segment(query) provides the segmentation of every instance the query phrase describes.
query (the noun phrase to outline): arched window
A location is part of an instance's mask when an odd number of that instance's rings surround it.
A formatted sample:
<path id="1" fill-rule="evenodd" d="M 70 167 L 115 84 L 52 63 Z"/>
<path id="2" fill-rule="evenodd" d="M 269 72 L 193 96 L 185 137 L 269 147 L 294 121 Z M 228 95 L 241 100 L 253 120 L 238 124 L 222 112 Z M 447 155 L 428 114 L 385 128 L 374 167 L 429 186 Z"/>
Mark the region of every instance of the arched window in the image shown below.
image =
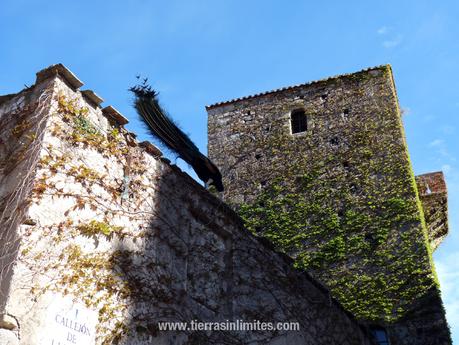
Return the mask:
<path id="1" fill-rule="evenodd" d="M 292 111 L 291 116 L 291 126 L 292 134 L 304 132 L 307 130 L 307 118 L 304 110 L 300 109 Z"/>

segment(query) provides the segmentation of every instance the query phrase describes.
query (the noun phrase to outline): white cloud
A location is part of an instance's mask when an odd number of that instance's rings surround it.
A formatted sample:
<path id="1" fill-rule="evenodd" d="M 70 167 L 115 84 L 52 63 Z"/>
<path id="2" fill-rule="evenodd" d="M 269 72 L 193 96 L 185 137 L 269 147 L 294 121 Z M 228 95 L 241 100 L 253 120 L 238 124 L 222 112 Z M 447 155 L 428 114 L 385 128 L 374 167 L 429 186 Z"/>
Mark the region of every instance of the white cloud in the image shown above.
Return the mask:
<path id="1" fill-rule="evenodd" d="M 387 26 L 383 26 L 378 29 L 377 29 L 376 33 L 381 36 L 385 36 L 385 40 L 381 43 L 384 48 L 393 48 L 397 46 L 402 43 L 403 37 L 403 35 L 393 33 L 393 29 Z"/>
<path id="2" fill-rule="evenodd" d="M 444 140 L 440 139 L 437 139 L 433 140 L 433 141 L 429 143 L 429 147 L 440 147 L 444 145 Z"/>
<path id="3" fill-rule="evenodd" d="M 377 31 L 377 32 L 379 35 L 383 35 L 387 33 L 388 32 L 388 28 L 385 26 L 380 27 Z"/>
<path id="4" fill-rule="evenodd" d="M 445 159 L 450 162 L 455 162 L 457 161 L 456 157 L 451 154 L 449 150 L 445 141 L 445 140 L 437 138 L 429 143 L 428 146 L 434 149 L 438 155 L 439 158 Z M 447 165 L 449 164 L 444 164 Z"/>
<path id="5" fill-rule="evenodd" d="M 401 107 L 401 114 L 403 115 L 407 115 L 411 113 L 411 109 L 408 107 Z"/>
<path id="6" fill-rule="evenodd" d="M 430 122 L 435 119 L 435 116 L 431 115 L 426 115 L 422 117 L 422 121 L 425 122 Z"/>
<path id="7" fill-rule="evenodd" d="M 449 174 L 450 173 L 452 168 L 451 165 L 447 164 L 445 164 L 441 166 L 441 172 L 442 170 L 445 174 Z"/>
<path id="8" fill-rule="evenodd" d="M 383 47 L 388 48 L 393 48 L 401 44 L 402 40 L 403 40 L 403 36 L 400 34 L 399 34 L 393 38 L 389 40 L 386 40 L 382 43 Z"/>

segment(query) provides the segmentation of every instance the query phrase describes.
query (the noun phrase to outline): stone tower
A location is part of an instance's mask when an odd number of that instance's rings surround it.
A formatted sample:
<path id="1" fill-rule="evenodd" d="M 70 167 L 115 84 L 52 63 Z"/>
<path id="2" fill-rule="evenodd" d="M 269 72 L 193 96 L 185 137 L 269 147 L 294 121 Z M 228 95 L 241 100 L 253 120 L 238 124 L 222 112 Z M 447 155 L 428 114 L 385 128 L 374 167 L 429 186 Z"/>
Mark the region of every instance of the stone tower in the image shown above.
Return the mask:
<path id="1" fill-rule="evenodd" d="M 258 94 L 208 106 L 209 156 L 221 168 L 226 188 L 223 199 L 237 209 L 251 231 L 272 241 L 276 247 L 294 258 L 296 266 L 306 270 L 325 283 L 344 307 L 363 322 L 390 339 L 390 344 L 451 344 L 431 254 L 447 232 L 446 201 L 446 187 L 441 173 L 424 175 L 415 180 L 409 158 L 391 68 L 386 65 L 350 74 Z"/>

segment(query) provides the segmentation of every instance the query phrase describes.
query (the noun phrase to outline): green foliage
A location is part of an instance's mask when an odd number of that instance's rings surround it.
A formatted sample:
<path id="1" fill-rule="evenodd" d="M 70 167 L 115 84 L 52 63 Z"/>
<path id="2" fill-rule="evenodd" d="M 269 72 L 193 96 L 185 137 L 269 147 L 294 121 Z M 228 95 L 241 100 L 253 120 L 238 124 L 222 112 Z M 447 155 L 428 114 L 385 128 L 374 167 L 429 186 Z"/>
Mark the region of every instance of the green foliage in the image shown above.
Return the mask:
<path id="1" fill-rule="evenodd" d="M 340 127 L 340 135 L 346 139 L 346 146 L 334 153 L 326 142 L 322 142 L 312 135 L 292 138 L 281 132 L 271 131 L 269 140 L 262 143 L 262 149 L 271 157 L 273 164 L 269 173 L 282 177 L 272 179 L 250 202 L 238 206 L 238 210 L 248 229 L 256 235 L 268 238 L 278 249 L 293 257 L 297 268 L 306 270 L 326 284 L 343 306 L 360 319 L 389 322 L 403 317 L 417 298 L 434 286 L 435 282 L 423 219 L 404 142 L 397 137 L 403 133 L 400 122 L 390 108 L 381 111 L 381 117 L 383 124 L 373 121 L 355 122 L 355 128 Z M 238 148 L 241 152 L 254 149 L 249 142 Z M 254 186 L 258 183 L 259 176 L 254 174 Z M 300 145 L 305 154 L 298 154 Z"/>
<path id="2" fill-rule="evenodd" d="M 122 155 L 128 152 L 128 148 L 124 145 L 118 129 L 114 128 L 105 135 L 98 130 L 88 117 L 89 109 L 86 107 L 80 107 L 78 104 L 76 99 L 68 99 L 65 95 L 60 95 L 58 99 L 58 106 L 59 112 L 62 116 L 64 121 L 70 124 L 73 130 L 69 133 L 64 133 L 60 128 L 56 128 L 53 130 L 53 134 L 58 135 L 64 135 L 64 137 L 75 145 L 89 146 L 106 155 Z"/>
<path id="3" fill-rule="evenodd" d="M 20 122 L 13 128 L 11 132 L 15 138 L 20 138 L 26 131 L 30 129 L 31 125 L 31 123 L 26 119 Z"/>
<path id="4" fill-rule="evenodd" d="M 98 134 L 98 131 L 94 126 L 89 120 L 87 117 L 82 114 L 80 114 L 74 117 L 74 121 L 75 129 L 80 132 L 89 134 L 94 135 Z"/>
<path id="5" fill-rule="evenodd" d="M 102 176 L 96 171 L 82 164 L 81 165 L 75 166 L 71 166 L 69 170 L 68 169 L 68 174 L 74 177 L 77 182 L 83 183 L 87 183 L 93 181 L 97 181 L 101 180 Z"/>
<path id="6" fill-rule="evenodd" d="M 101 253 L 97 253 L 87 254 L 77 245 L 72 244 L 64 248 L 59 258 L 65 262 L 65 269 L 60 276 L 56 286 L 62 286 L 64 294 L 70 293 L 74 296 L 78 296 L 87 306 L 98 310 L 99 318 L 99 323 L 97 327 L 97 333 L 98 341 L 103 344 L 114 344 L 115 340 L 128 331 L 128 327 L 121 317 L 127 308 L 127 304 L 119 303 L 116 298 L 127 299 L 131 296 L 132 292 L 128 282 L 119 278 L 119 274 L 115 272 L 117 266 L 120 262 L 122 256 L 127 255 L 124 253 L 116 252 L 109 256 Z M 86 228 L 87 230 L 96 232 L 100 231 L 108 233 L 113 231 L 113 227 L 99 222 L 90 222 L 94 223 Z M 108 330 L 107 324 L 111 323 L 115 320 Z"/>
<path id="7" fill-rule="evenodd" d="M 77 226 L 77 228 L 81 233 L 82 234 L 88 236 L 92 236 L 100 234 L 107 236 L 107 237 L 120 232 L 122 229 L 122 227 L 114 226 L 108 224 L 104 222 L 100 222 L 95 220 L 93 220 L 88 223 L 81 224 Z"/>
<path id="8" fill-rule="evenodd" d="M 302 188 L 294 194 L 290 192 L 278 182 L 271 185 L 261 193 L 254 203 L 241 205 L 239 211 L 248 229 L 271 240 L 279 250 L 283 251 L 295 258 L 295 267 L 309 271 L 326 283 L 343 305 L 359 318 L 370 320 L 382 319 L 386 321 L 394 320 L 402 315 L 410 300 L 432 286 L 433 281 L 428 269 L 428 257 L 414 248 L 423 246 L 423 238 L 415 239 L 419 232 L 419 217 L 415 201 L 398 197 L 389 198 L 378 203 L 369 202 L 363 207 L 349 197 L 347 211 L 339 211 L 330 205 L 330 195 L 319 191 L 311 193 L 316 187 L 312 176 L 304 176 L 302 180 Z M 399 237 L 392 231 L 395 229 L 400 232 Z M 367 273 L 374 271 L 375 275 Z M 400 310 L 400 300 L 403 305 Z"/>

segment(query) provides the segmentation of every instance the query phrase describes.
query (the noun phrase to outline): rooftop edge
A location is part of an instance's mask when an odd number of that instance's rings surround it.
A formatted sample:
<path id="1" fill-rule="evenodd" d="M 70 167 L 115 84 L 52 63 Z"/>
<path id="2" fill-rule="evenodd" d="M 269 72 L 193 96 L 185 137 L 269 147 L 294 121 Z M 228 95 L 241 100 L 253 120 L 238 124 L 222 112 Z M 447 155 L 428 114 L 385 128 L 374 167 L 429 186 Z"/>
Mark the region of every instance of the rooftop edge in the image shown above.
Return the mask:
<path id="1" fill-rule="evenodd" d="M 244 100 L 255 98 L 266 95 L 276 93 L 287 90 L 295 89 L 297 88 L 315 84 L 345 77 L 349 77 L 356 74 L 368 72 L 375 70 L 380 70 L 389 68 L 390 70 L 392 65 L 388 64 L 384 64 L 378 66 L 366 68 L 355 72 L 342 74 L 311 81 L 304 83 L 275 89 L 268 91 L 263 92 L 241 97 L 219 102 L 209 105 L 204 106 L 207 110 L 221 106 L 230 104 Z"/>
<path id="2" fill-rule="evenodd" d="M 59 63 L 47 67 L 43 69 L 36 73 L 36 78 L 35 85 L 47 79 L 57 75 L 61 76 L 68 82 L 70 86 L 76 90 L 85 84 L 81 80 L 76 77 L 77 76 L 61 63 Z"/>

